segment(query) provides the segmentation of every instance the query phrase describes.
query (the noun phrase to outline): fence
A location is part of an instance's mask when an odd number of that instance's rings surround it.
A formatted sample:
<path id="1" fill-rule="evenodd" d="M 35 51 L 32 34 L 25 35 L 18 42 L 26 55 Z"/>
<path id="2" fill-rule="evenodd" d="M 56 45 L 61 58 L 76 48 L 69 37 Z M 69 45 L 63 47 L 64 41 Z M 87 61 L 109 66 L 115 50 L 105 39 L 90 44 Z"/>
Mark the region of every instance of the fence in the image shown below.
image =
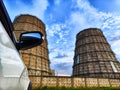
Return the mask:
<path id="1" fill-rule="evenodd" d="M 62 76 L 41 76 L 43 77 L 39 76 L 30 76 L 30 79 L 32 83 L 33 87 L 37 87 L 41 86 L 42 87 L 46 86 L 51 87 L 75 87 L 73 88 L 82 87 L 120 87 L 120 79 L 116 79 L 102 78 L 86 78 L 78 77 Z"/>

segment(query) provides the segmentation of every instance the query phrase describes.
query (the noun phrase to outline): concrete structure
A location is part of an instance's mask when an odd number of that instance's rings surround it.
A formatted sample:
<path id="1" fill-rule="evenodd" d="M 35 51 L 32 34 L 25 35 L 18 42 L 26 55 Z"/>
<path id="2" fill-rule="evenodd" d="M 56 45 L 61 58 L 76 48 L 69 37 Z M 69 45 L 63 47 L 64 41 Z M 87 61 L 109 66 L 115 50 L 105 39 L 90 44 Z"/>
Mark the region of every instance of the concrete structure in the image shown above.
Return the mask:
<path id="1" fill-rule="evenodd" d="M 106 39 L 101 30 L 96 28 L 90 28 L 86 29 L 78 33 L 76 37 L 76 41 L 75 52 L 74 59 L 73 72 L 73 76 L 87 77 L 104 78 L 119 78 L 120 76 L 120 64 L 117 60 L 115 56 L 115 55 L 111 49 L 111 48 Z"/>
<path id="2" fill-rule="evenodd" d="M 47 76 L 54 75 L 53 69 L 52 71 L 50 68 L 50 62 L 48 54 L 49 54 L 48 51 L 47 41 L 46 36 L 45 26 L 43 22 L 36 17 L 35 16 L 27 15 L 19 15 L 21 16 L 17 16 L 14 21 L 13 23 L 14 25 L 15 33 L 17 37 L 17 39 L 19 38 L 20 34 L 27 31 L 27 32 L 32 31 L 40 31 L 44 36 L 44 42 L 40 45 L 31 49 L 26 50 L 22 51 L 21 50 L 23 61 L 24 59 L 24 62 L 28 69 L 29 73 L 29 75 L 38 76 L 36 75 L 43 76 Z"/>
<path id="3" fill-rule="evenodd" d="M 30 78 L 33 82 L 32 83 L 33 87 L 42 87 L 46 86 L 51 87 L 75 87 L 73 88 L 82 87 L 119 87 L 120 89 L 120 76 L 119 79 L 105 78 L 88 78 L 82 77 L 84 78 L 80 77 L 76 77 L 62 76 L 45 76 L 41 77 L 39 76 L 35 77 L 31 76 L 33 77 L 30 76 Z"/>
<path id="4" fill-rule="evenodd" d="M 72 77 L 66 76 L 53 76 L 55 75 L 54 73 L 55 71 L 50 69 L 50 63 L 48 53 L 47 41 L 46 37 L 45 26 L 43 22 L 34 16 L 28 15 L 21 15 L 17 17 L 16 17 L 14 21 L 15 34 L 16 34 L 18 40 L 20 33 L 28 31 L 38 31 L 42 32 L 45 38 L 44 42 L 41 45 L 34 48 L 23 51 L 21 51 L 24 62 L 25 63 L 27 67 L 29 72 L 29 76 L 32 83 L 33 88 L 41 86 L 42 87 L 46 86 L 51 87 L 75 87 L 120 87 L 120 64 L 115 57 L 115 56 L 111 49 L 110 50 L 110 46 L 103 35 L 101 31 L 101 30 L 94 28 L 87 29 L 77 34 L 77 38 L 75 52 L 73 70 L 73 75 Z"/>

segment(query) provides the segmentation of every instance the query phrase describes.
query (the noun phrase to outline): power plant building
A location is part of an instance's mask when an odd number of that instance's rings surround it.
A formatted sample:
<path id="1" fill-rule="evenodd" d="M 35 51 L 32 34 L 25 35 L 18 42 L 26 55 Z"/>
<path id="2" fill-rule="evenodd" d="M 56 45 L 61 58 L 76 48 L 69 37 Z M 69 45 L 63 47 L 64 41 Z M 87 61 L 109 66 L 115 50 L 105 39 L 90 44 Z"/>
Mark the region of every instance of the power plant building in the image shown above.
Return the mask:
<path id="1" fill-rule="evenodd" d="M 76 37 L 75 52 L 74 56 L 73 71 L 73 75 L 71 76 L 84 77 L 90 77 L 107 78 L 119 78 L 120 76 L 120 63 L 115 56 L 114 52 L 112 51 L 110 46 L 105 37 L 100 29 L 94 28 L 88 28 L 78 33 Z"/>
<path id="2" fill-rule="evenodd" d="M 20 35 L 20 34 L 24 32 L 36 31 L 40 31 L 43 35 L 44 36 L 44 40 L 42 44 L 38 46 L 31 49 L 26 50 L 22 51 L 24 50 L 21 51 L 23 60 L 28 69 L 29 75 L 33 75 L 35 76 L 40 75 L 47 76 L 54 75 L 53 69 L 52 71 L 50 68 L 50 62 L 48 54 L 49 54 L 48 50 L 48 46 L 47 46 L 48 44 L 46 35 L 45 26 L 43 22 L 41 20 L 34 16 L 30 15 L 26 15 L 28 14 L 24 15 L 21 15 L 16 17 L 13 23 L 14 25 L 15 33 L 18 40 Z"/>

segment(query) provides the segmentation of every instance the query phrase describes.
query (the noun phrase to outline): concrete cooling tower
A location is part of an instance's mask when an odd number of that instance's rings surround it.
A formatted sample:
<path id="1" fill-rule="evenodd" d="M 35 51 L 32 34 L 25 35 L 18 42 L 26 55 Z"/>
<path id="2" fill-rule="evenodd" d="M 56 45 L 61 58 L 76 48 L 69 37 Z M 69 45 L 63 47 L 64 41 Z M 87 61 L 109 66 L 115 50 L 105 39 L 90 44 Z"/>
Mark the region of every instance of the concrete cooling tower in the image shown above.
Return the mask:
<path id="1" fill-rule="evenodd" d="M 106 39 L 101 30 L 96 28 L 88 28 L 90 29 L 86 29 L 78 33 L 76 37 L 76 44 L 74 57 L 73 72 L 73 76 L 88 77 L 92 77 L 109 78 L 119 78 L 120 76 L 120 64 L 117 60 L 115 56 L 115 55 L 111 49 L 111 48 Z"/>
<path id="2" fill-rule="evenodd" d="M 15 35 L 16 33 L 17 39 L 18 39 L 21 33 L 29 31 L 39 31 L 43 34 L 44 38 L 44 40 L 42 44 L 38 46 L 31 49 L 26 50 L 22 51 L 21 50 L 23 61 L 24 59 L 24 62 L 28 69 L 29 73 L 29 75 L 35 75 L 33 76 L 37 75 L 35 76 L 40 75 L 44 75 L 48 76 L 53 74 L 54 72 L 52 73 L 53 70 L 50 69 L 50 62 L 48 54 L 48 50 L 47 43 L 48 45 L 47 41 L 45 27 L 44 23 L 39 19 L 37 17 L 29 15 L 21 15 L 17 17 L 16 17 L 13 23 L 14 23 Z"/>

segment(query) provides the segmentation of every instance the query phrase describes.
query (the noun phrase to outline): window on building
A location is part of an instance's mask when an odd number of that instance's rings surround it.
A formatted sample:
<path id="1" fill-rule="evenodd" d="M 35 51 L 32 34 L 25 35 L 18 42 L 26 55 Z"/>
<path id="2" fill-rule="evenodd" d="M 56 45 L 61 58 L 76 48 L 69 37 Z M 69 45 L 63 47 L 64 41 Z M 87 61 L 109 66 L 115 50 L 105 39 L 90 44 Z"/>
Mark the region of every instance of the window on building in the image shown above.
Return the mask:
<path id="1" fill-rule="evenodd" d="M 77 64 L 80 63 L 80 56 L 78 55 L 76 59 L 77 63 L 76 61 Z"/>
<path id="2" fill-rule="evenodd" d="M 113 62 L 111 60 L 110 63 L 114 72 L 118 72 Z"/>

